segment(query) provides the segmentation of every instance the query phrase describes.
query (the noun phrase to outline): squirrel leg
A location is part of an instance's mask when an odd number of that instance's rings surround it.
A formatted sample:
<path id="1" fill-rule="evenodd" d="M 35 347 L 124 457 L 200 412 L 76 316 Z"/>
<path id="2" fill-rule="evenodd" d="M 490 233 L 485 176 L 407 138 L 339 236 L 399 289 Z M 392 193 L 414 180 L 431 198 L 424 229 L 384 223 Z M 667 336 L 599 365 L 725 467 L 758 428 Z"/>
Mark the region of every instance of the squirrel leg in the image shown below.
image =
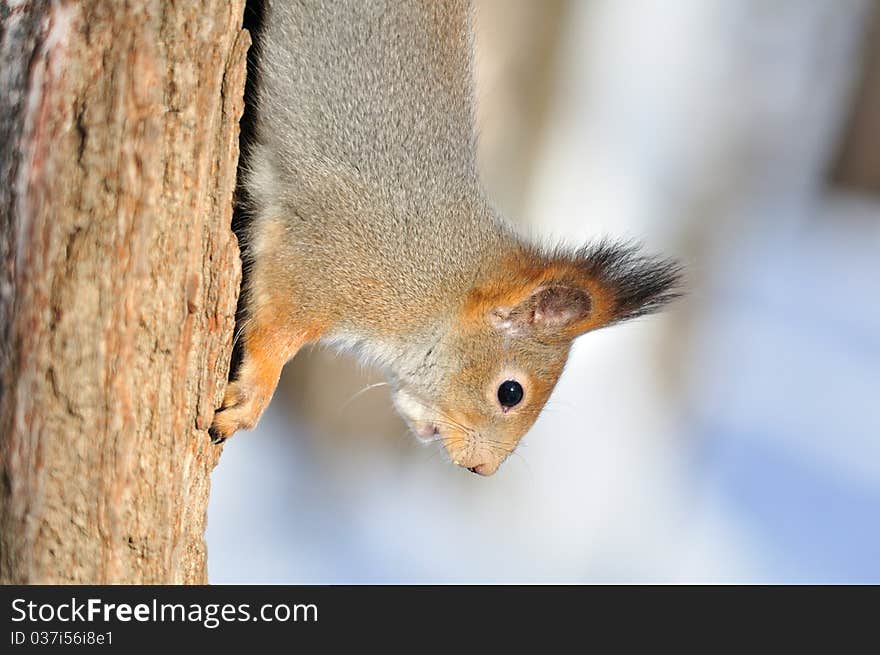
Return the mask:
<path id="1" fill-rule="evenodd" d="M 271 399 L 279 380 L 281 371 L 285 363 L 296 354 L 299 348 L 314 338 L 315 331 L 302 328 L 272 313 L 262 312 L 250 316 L 242 331 L 243 358 L 236 379 L 228 384 L 221 407 L 216 411 L 209 433 L 213 443 L 219 443 L 230 437 L 239 429 L 249 429 L 254 427 Z"/>

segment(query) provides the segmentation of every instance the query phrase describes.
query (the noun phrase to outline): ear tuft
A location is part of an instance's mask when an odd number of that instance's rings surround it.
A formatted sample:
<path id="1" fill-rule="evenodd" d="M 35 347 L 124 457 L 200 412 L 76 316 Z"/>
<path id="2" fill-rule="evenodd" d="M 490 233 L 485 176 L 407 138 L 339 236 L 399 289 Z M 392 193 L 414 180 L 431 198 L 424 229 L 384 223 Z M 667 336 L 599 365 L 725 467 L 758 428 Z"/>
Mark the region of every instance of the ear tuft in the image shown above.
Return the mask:
<path id="1" fill-rule="evenodd" d="M 575 250 L 560 248 L 547 252 L 535 246 L 521 244 L 521 250 L 493 268 L 490 275 L 470 292 L 466 312 L 472 316 L 486 317 L 494 328 L 512 337 L 533 336 L 542 341 L 570 340 L 586 332 L 657 311 L 679 296 L 682 271 L 676 261 L 643 255 L 638 245 L 631 243 L 615 243 L 607 240 Z"/>
<path id="2" fill-rule="evenodd" d="M 657 312 L 670 302 L 681 296 L 682 268 L 676 261 L 641 254 L 640 245 L 633 243 L 619 243 L 603 240 L 594 245 L 587 246 L 575 252 L 575 259 L 586 276 L 595 280 L 606 293 L 610 305 L 605 311 L 607 325 Z"/>

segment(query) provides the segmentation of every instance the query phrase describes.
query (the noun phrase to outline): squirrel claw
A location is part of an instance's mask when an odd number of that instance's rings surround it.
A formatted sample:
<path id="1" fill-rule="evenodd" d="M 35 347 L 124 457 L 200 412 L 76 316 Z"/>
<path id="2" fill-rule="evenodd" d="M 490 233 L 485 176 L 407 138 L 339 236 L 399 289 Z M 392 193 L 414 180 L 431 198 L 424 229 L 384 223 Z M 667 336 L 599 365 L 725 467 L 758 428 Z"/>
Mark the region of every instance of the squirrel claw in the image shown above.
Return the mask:
<path id="1" fill-rule="evenodd" d="M 226 440 L 239 430 L 254 428 L 267 403 L 272 392 L 266 393 L 255 392 L 256 388 L 252 385 L 247 386 L 239 380 L 231 383 L 227 389 L 221 407 L 216 410 L 209 432 L 212 443 L 219 444 Z"/>
<path id="2" fill-rule="evenodd" d="M 226 441 L 226 437 L 224 436 L 212 425 L 208 431 L 210 438 L 210 440 L 213 445 L 220 445 Z"/>

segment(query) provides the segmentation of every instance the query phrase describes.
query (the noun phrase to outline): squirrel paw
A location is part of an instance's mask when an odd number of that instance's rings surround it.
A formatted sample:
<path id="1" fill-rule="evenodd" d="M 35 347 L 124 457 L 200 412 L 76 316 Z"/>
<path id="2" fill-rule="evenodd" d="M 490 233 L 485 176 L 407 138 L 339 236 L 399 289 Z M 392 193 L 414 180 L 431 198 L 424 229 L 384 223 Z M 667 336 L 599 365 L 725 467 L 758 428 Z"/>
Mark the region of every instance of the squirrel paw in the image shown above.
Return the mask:
<path id="1" fill-rule="evenodd" d="M 255 426 L 268 402 L 264 394 L 251 392 L 239 381 L 234 381 L 228 385 L 222 405 L 215 413 L 209 432 L 213 445 L 222 443 L 240 429 L 249 429 Z"/>

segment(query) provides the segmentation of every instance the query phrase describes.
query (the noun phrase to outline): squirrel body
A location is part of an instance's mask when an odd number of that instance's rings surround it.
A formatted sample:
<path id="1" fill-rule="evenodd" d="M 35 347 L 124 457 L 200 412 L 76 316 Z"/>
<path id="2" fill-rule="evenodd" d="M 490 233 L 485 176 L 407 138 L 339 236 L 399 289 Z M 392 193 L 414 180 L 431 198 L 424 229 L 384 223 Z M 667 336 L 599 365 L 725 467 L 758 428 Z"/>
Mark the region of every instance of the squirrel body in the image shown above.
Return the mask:
<path id="1" fill-rule="evenodd" d="M 546 250 L 521 238 L 493 209 L 482 190 L 476 168 L 470 6 L 465 0 L 351 0 L 331 3 L 267 1 L 265 25 L 257 52 L 258 80 L 254 142 L 246 153 L 242 180 L 251 219 L 242 237 L 247 276 L 241 302 L 242 362 L 210 429 L 217 440 L 254 425 L 271 398 L 284 363 L 307 343 L 320 341 L 356 351 L 385 370 L 394 389 L 394 403 L 418 437 L 442 443 L 454 462 L 483 475 L 494 473 L 537 417 L 563 369 L 572 340 L 586 331 L 658 309 L 674 296 L 679 271 L 673 262 L 641 256 L 634 247 L 605 242 L 578 250 Z"/>

